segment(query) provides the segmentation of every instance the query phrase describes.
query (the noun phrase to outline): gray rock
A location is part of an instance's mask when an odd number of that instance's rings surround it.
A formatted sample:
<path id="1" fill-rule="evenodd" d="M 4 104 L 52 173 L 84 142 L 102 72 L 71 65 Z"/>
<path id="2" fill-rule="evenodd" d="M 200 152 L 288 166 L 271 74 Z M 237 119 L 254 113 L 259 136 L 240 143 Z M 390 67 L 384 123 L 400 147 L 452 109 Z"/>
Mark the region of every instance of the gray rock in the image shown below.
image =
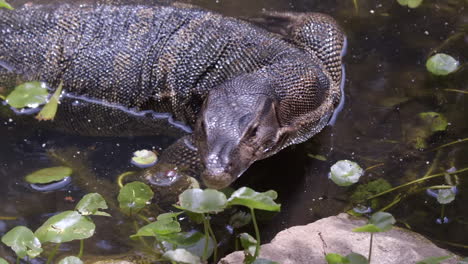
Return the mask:
<path id="1" fill-rule="evenodd" d="M 260 257 L 278 262 L 282 264 L 304 263 L 317 264 L 326 264 L 325 255 L 329 253 L 335 253 L 346 255 L 352 252 L 358 253 L 367 257 L 369 248 L 370 235 L 366 233 L 351 232 L 353 228 L 364 225 L 367 221 L 360 218 L 356 218 L 343 213 L 336 216 L 325 218 L 304 226 L 295 226 L 278 233 L 271 243 L 262 245 Z M 429 257 L 454 255 L 453 253 L 438 247 L 421 235 L 405 229 L 395 227 L 388 232 L 375 234 L 373 243 L 372 264 L 412 264 Z M 243 264 L 243 252 L 237 251 L 222 259 L 218 264 Z M 443 262 L 449 264 L 456 263 L 458 256 Z"/>

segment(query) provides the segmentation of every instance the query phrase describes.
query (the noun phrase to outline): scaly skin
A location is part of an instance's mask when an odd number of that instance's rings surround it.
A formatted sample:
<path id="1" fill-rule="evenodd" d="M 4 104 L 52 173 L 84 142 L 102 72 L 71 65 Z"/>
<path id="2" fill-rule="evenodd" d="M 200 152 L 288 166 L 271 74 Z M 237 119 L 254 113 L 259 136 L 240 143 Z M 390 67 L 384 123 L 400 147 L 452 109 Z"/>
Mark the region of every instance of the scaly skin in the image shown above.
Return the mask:
<path id="1" fill-rule="evenodd" d="M 165 6 L 55 5 L 35 5 L 14 10 L 0 10 L 0 86 L 7 87 L 19 82 L 40 79 L 55 88 L 63 80 L 64 96 L 53 125 L 62 129 L 88 135 L 157 134 L 175 133 L 177 127 L 183 124 L 186 132 L 194 131 L 178 141 L 163 154 L 162 161 L 187 166 L 196 174 L 201 174 L 206 185 L 213 188 L 225 188 L 245 171 L 254 161 L 265 158 L 292 144 L 303 142 L 317 133 L 326 125 L 341 96 L 341 58 L 344 48 L 345 37 L 332 18 L 319 14 L 273 14 L 271 18 L 278 18 L 286 22 L 282 34 L 272 33 L 246 22 L 194 8 L 181 8 Z M 149 179 L 157 166 L 145 172 Z"/>

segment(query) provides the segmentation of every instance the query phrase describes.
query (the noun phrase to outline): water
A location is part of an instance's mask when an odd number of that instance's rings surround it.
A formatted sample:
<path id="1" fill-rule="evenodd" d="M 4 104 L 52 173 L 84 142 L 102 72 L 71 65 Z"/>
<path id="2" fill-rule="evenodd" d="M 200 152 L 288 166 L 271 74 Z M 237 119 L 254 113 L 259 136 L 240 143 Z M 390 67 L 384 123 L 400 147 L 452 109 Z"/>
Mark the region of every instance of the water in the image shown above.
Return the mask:
<path id="1" fill-rule="evenodd" d="M 370 1 L 358 0 L 358 8 L 350 1 L 247 1 L 202 0 L 190 2 L 228 15 L 246 18 L 270 11 L 323 12 L 335 17 L 346 33 L 348 40 L 348 51 L 345 61 L 346 66 L 345 105 L 334 126 L 327 128 L 307 143 L 291 147 L 268 159 L 255 163 L 235 185 L 248 186 L 260 191 L 273 189 L 278 191 L 283 210 L 278 214 L 260 214 L 263 237 L 267 241 L 284 228 L 305 224 L 350 209 L 349 196 L 354 188 L 338 187 L 328 180 L 327 175 L 330 166 L 339 159 L 355 160 L 364 168 L 379 165 L 367 171 L 361 183 L 383 177 L 395 186 L 426 175 L 442 172 L 453 167 L 460 169 L 468 167 L 468 143 L 461 143 L 436 151 L 430 150 L 443 144 L 468 137 L 468 95 L 444 89 L 468 90 L 466 62 L 468 58 L 468 2 L 460 0 L 427 1 L 417 9 L 403 8 L 395 1 Z M 171 141 L 167 138 L 84 138 L 36 129 L 33 125 L 19 125 L 2 119 L 0 123 L 0 176 L 3 183 L 0 187 L 0 216 L 15 216 L 17 220 L 0 220 L 0 235 L 18 224 L 36 228 L 52 213 L 70 209 L 74 206 L 69 197 L 78 199 L 85 192 L 82 185 L 51 193 L 35 193 L 22 181 L 22 177 L 33 170 L 57 164 L 45 151 L 49 149 L 57 149 L 57 153 L 80 164 L 90 177 L 99 183 L 98 187 L 113 185 L 112 180 L 120 173 L 132 168 L 128 161 L 133 151 L 142 148 L 165 148 Z M 438 178 L 417 186 L 420 190 L 412 194 L 402 191 L 389 194 L 380 201 L 383 208 L 400 192 L 403 200 L 388 211 L 396 216 L 399 225 L 406 226 L 428 237 L 440 245 L 463 255 L 468 255 L 468 213 L 465 206 L 468 201 L 468 174 L 458 175 L 458 193 L 455 201 L 445 206 L 444 215 L 451 221 L 446 224 L 437 224 L 443 210 L 433 197 L 428 196 L 422 187 L 445 184 L 444 178 Z M 442 113 L 449 121 L 448 129 L 430 137 L 425 151 L 417 150 L 406 142 L 418 124 L 417 114 L 430 111 Z M 86 254 L 112 254 L 127 251 L 129 246 L 121 244 L 121 238 L 106 226 L 124 227 L 123 223 L 107 219 L 99 219 L 97 230 L 102 230 L 87 243 Z M 434 78 L 425 69 L 426 58 L 434 51 L 448 53 L 466 65 L 458 72 L 446 78 Z M 326 156 L 326 162 L 313 159 L 306 154 L 318 154 Z M 109 197 L 116 197 L 112 191 L 107 191 Z M 72 243 L 65 251 L 77 246 Z M 1 246 L 0 255 L 6 249 Z M 87 167 L 82 163 L 87 160 Z"/>

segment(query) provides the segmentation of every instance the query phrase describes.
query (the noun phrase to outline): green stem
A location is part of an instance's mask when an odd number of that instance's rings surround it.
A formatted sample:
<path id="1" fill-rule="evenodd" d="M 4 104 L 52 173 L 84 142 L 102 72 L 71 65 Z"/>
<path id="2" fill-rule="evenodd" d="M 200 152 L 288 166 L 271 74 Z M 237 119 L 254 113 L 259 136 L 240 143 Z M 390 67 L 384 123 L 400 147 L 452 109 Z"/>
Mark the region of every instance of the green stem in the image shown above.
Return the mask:
<path id="1" fill-rule="evenodd" d="M 468 138 L 464 138 L 464 139 L 454 141 L 440 146 L 433 149 L 431 150 L 436 150 L 450 146 L 456 144 L 468 141 Z"/>
<path id="2" fill-rule="evenodd" d="M 254 258 L 255 259 L 259 256 L 260 246 L 260 234 L 256 219 L 255 215 L 254 210 L 253 208 L 250 208 L 252 219 L 255 231 L 256 237 L 256 248 Z"/>
<path id="3" fill-rule="evenodd" d="M 61 244 L 59 243 L 58 243 L 51 253 L 46 263 L 46 264 L 50 264 L 52 260 L 55 256 Z"/>
<path id="4" fill-rule="evenodd" d="M 217 246 L 218 244 L 214 233 L 212 229 L 209 220 L 208 222 L 208 230 L 213 240 L 214 246 L 214 258 L 213 263 L 217 263 Z"/>
<path id="5" fill-rule="evenodd" d="M 464 168 L 453 172 L 445 172 L 431 175 L 415 180 L 409 182 L 398 186 L 387 190 L 372 196 L 371 196 L 365 199 L 368 200 L 370 200 L 383 195 L 389 193 L 407 186 L 421 182 L 438 177 L 445 176 L 443 175 L 450 174 L 455 174 L 463 172 L 468 171 L 468 168 Z"/>
<path id="6" fill-rule="evenodd" d="M 204 226 L 205 240 L 204 250 L 203 255 L 203 260 L 207 260 L 208 256 L 207 257 L 208 251 L 209 233 L 207 220 L 205 214 L 202 214 Z"/>
<path id="7" fill-rule="evenodd" d="M 370 240 L 369 254 L 368 257 L 369 264 L 371 263 L 372 248 L 373 244 L 373 233 L 371 233 Z"/>
<path id="8" fill-rule="evenodd" d="M 444 217 L 445 213 L 445 206 L 446 205 L 442 204 L 441 209 L 441 221 L 443 222 Z"/>
<path id="9" fill-rule="evenodd" d="M 84 246 L 84 239 L 81 239 L 80 242 L 80 247 L 79 252 L 77 257 L 80 258 L 83 256 Z"/>
<path id="10" fill-rule="evenodd" d="M 20 264 L 20 259 L 18 255 L 16 259 L 16 264 Z"/>
<path id="11" fill-rule="evenodd" d="M 378 211 L 383 212 L 385 212 L 386 211 L 401 201 L 401 196 L 396 197 L 390 204 L 389 204 L 383 208 Z"/>

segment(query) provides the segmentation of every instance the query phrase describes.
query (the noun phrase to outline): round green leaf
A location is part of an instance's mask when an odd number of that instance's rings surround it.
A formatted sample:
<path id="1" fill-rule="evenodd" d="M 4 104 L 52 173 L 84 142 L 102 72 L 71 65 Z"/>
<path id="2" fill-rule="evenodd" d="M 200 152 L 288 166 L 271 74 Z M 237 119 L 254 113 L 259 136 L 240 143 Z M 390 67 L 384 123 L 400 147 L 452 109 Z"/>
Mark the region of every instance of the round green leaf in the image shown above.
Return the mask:
<path id="1" fill-rule="evenodd" d="M 191 231 L 189 232 L 185 232 L 175 233 L 164 235 L 160 235 L 156 238 L 160 241 L 162 241 L 165 248 L 181 248 L 186 250 L 197 256 L 202 257 L 204 254 L 206 242 L 206 238 L 204 234 L 200 232 L 196 231 Z M 213 239 L 209 236 L 208 243 L 208 247 L 206 256 L 211 256 L 214 250 L 214 243 Z"/>
<path id="2" fill-rule="evenodd" d="M 170 250 L 164 253 L 163 258 L 179 263 L 188 264 L 200 264 L 202 263 L 200 257 L 194 255 L 188 251 L 184 249 L 176 249 L 174 250 Z"/>
<path id="3" fill-rule="evenodd" d="M 94 223 L 87 217 L 82 215 L 76 211 L 65 211 L 50 218 L 40 227 L 36 230 L 35 234 L 39 239 L 42 243 L 47 242 L 60 243 L 67 242 L 75 240 L 84 239 L 91 237 L 94 233 L 95 227 Z"/>
<path id="4" fill-rule="evenodd" d="M 200 190 L 202 189 L 188 189 L 179 195 L 179 208 L 188 211 L 196 213 L 214 213 L 223 211 L 226 206 L 227 202 L 226 196 L 223 193 L 216 190 L 210 189 Z"/>
<path id="5" fill-rule="evenodd" d="M 28 183 L 37 184 L 44 184 L 62 180 L 63 179 L 71 175 L 72 173 L 72 169 L 67 167 L 61 166 L 57 167 L 55 167 L 47 168 L 39 170 L 27 175 L 25 179 Z"/>
<path id="6" fill-rule="evenodd" d="M 132 160 L 132 164 L 133 164 L 140 167 L 148 167 L 154 165 L 157 161 L 157 156 L 154 152 L 149 150 L 143 149 L 144 150 L 135 151 L 133 154 Z"/>
<path id="7" fill-rule="evenodd" d="M 0 264 L 8 264 L 8 263 L 5 259 L 0 257 Z"/>
<path id="8" fill-rule="evenodd" d="M 396 221 L 394 217 L 389 213 L 385 212 L 378 212 L 373 214 L 369 220 L 369 224 L 368 224 L 364 226 L 353 229 L 354 232 L 368 232 L 372 233 L 379 232 L 384 232 L 389 230 L 392 228 Z"/>
<path id="9" fill-rule="evenodd" d="M 2 237 L 1 241 L 6 245 L 12 248 L 18 257 L 23 258 L 26 256 L 33 258 L 39 255 L 43 251 L 41 247 L 41 243 L 31 230 L 24 226 L 17 226 L 8 232 Z"/>
<path id="10" fill-rule="evenodd" d="M 426 127 L 432 132 L 444 131 L 447 129 L 448 123 L 447 119 L 442 114 L 435 112 L 421 112 L 423 113 L 419 113 L 419 117 L 424 123 L 425 127 Z"/>
<path id="11" fill-rule="evenodd" d="M 144 183 L 136 181 L 126 184 L 120 191 L 118 197 L 120 207 L 124 213 L 130 215 L 138 212 L 153 198 L 154 194 L 150 187 Z"/>
<path id="12" fill-rule="evenodd" d="M 79 211 L 82 215 L 99 215 L 110 216 L 110 215 L 104 212 L 100 212 L 99 209 L 107 209 L 108 207 L 106 202 L 102 196 L 100 194 L 96 193 L 91 193 L 84 196 L 83 197 L 76 206 L 75 210 Z"/>
<path id="13" fill-rule="evenodd" d="M 430 257 L 420 261 L 415 264 L 438 264 L 442 262 L 444 260 L 452 258 L 452 256 L 443 256 L 439 257 Z"/>
<path id="14" fill-rule="evenodd" d="M 265 192 L 261 193 L 257 192 L 250 188 L 246 187 L 242 187 L 235 191 L 231 196 L 228 201 L 228 205 L 240 205 L 245 206 L 252 209 L 257 209 L 269 211 L 280 211 L 281 205 L 276 203 L 274 200 L 277 198 L 277 193 L 272 190 Z"/>
<path id="15" fill-rule="evenodd" d="M 432 56 L 428 59 L 426 63 L 426 67 L 428 71 L 435 75 L 447 75 L 457 70 L 459 66 L 459 62 L 455 59 L 449 55 L 443 53 L 439 53 Z"/>
<path id="16" fill-rule="evenodd" d="M 397 0 L 398 3 L 403 6 L 407 6 L 411 8 L 415 8 L 419 6 L 423 1 L 424 0 Z"/>
<path id="17" fill-rule="evenodd" d="M 173 233 L 177 233 L 181 231 L 180 223 L 175 218 L 181 213 L 166 213 L 158 216 L 157 221 L 144 226 L 139 229 L 136 234 L 132 235 L 131 238 L 142 236 L 151 236 L 156 237 L 159 235 L 164 235 Z"/>
<path id="18" fill-rule="evenodd" d="M 58 264 L 83 264 L 83 262 L 77 257 L 73 256 L 69 256 L 67 257 L 66 257 L 61 260 L 60 260 Z"/>
<path id="19" fill-rule="evenodd" d="M 48 95 L 49 95 L 48 91 L 46 87 L 43 83 L 36 81 L 32 82 L 27 82 L 17 86 L 14 89 L 6 98 L 7 103 L 11 106 L 17 108 L 22 108 L 26 107 L 35 108 L 42 104 L 46 103 Z"/>
<path id="20" fill-rule="evenodd" d="M 454 189 L 439 189 L 437 195 L 437 201 L 441 204 L 447 204 L 452 202 L 455 198 L 456 194 Z"/>
<path id="21" fill-rule="evenodd" d="M 360 177 L 364 174 L 364 170 L 356 163 L 348 160 L 340 160 L 333 165 L 330 170 L 330 179 L 336 184 L 340 186 L 348 186 L 358 182 Z"/>
<path id="22" fill-rule="evenodd" d="M 325 258 L 328 264 L 341 264 L 348 263 L 348 260 L 343 256 L 339 254 L 333 253 L 328 253 L 330 254 L 326 254 Z"/>
<path id="23" fill-rule="evenodd" d="M 363 256 L 359 254 L 355 253 L 351 253 L 347 255 L 346 258 L 349 261 L 346 263 L 353 264 L 367 264 L 369 263 L 366 257 Z"/>

